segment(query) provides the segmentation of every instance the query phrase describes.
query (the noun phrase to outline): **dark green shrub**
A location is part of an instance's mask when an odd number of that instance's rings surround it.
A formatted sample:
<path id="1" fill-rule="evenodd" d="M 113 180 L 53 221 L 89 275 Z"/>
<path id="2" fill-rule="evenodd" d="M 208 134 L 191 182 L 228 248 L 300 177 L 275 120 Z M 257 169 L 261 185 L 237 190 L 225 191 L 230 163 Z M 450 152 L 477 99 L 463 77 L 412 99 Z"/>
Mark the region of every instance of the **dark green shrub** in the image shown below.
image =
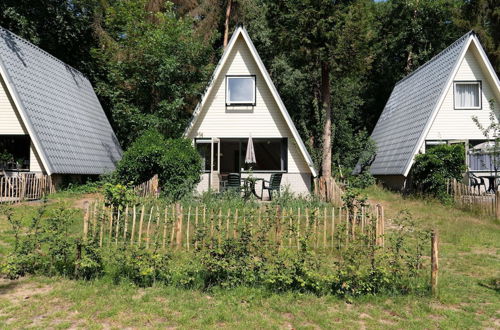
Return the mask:
<path id="1" fill-rule="evenodd" d="M 148 130 L 132 144 L 128 150 L 124 153 L 122 158 L 117 167 L 117 177 L 124 183 L 131 183 L 138 184 L 149 180 L 153 175 L 158 174 L 160 185 L 164 194 L 175 199 L 177 199 L 191 192 L 200 179 L 201 159 L 198 153 L 192 145 L 191 141 L 184 139 L 165 139 L 162 134 L 154 130 Z"/>
<path id="2" fill-rule="evenodd" d="M 100 277 L 104 272 L 104 262 L 102 257 L 101 252 L 96 241 L 91 240 L 90 242 L 86 243 L 81 243 L 77 242 L 77 250 L 80 254 L 75 261 L 75 277 L 83 279 L 88 280 Z"/>
<path id="3" fill-rule="evenodd" d="M 166 284 L 170 282 L 169 262 L 170 258 L 167 254 L 147 250 L 143 247 L 132 247 L 121 250 L 115 251 L 113 258 L 114 268 L 112 272 L 112 276 L 115 282 L 119 282 L 123 280 L 128 280 L 141 287 L 148 287 L 158 282 Z"/>
<path id="4" fill-rule="evenodd" d="M 132 203 L 137 199 L 136 195 L 132 189 L 124 185 L 120 184 L 105 183 L 103 187 L 104 191 L 103 192 L 106 205 L 111 205 L 115 207 L 115 209 L 124 209 L 126 205 L 130 205 Z"/>
<path id="5" fill-rule="evenodd" d="M 415 162 L 412 169 L 412 175 L 417 189 L 422 192 L 444 200 L 446 197 L 446 180 L 453 179 L 461 180 L 463 174 L 466 170 L 465 159 L 465 153 L 463 145 L 459 144 L 453 145 L 438 145 L 431 148 L 424 154 L 420 154 L 415 157 Z"/>

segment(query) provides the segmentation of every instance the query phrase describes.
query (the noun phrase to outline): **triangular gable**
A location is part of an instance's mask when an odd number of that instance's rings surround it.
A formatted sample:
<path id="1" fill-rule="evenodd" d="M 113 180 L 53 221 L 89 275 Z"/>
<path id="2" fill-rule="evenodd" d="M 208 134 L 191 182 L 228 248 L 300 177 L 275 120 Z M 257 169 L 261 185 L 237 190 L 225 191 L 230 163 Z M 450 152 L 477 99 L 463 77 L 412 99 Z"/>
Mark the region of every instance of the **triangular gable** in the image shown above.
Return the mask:
<path id="1" fill-rule="evenodd" d="M 294 124 L 280 97 L 274 84 L 271 79 L 246 30 L 242 27 L 238 27 L 232 36 L 212 76 L 211 81 L 202 98 L 200 103 L 197 106 L 193 114 L 193 118 L 186 129 L 184 135 L 186 138 L 191 132 L 191 131 L 196 125 L 201 116 L 201 112 L 205 107 L 211 93 L 213 93 L 214 86 L 226 63 L 240 35 L 245 42 L 267 85 L 279 109 L 282 116 L 294 138 L 301 154 L 308 166 L 313 176 L 317 176 L 312 160 Z"/>
<path id="2" fill-rule="evenodd" d="M 455 63 L 455 65 L 444 87 L 441 92 L 439 100 L 436 105 L 414 149 L 413 154 L 405 169 L 404 176 L 408 176 L 409 173 L 413 164 L 414 158 L 418 153 L 428 134 L 437 115 L 443 104 L 447 92 L 452 85 L 462 62 L 467 52 L 473 44 L 477 49 L 481 58 L 475 60 L 481 61 L 486 70 L 488 77 L 492 83 L 492 89 L 498 98 L 500 95 L 500 82 L 484 50 L 475 33 L 471 32 L 468 39 Z"/>
<path id="3" fill-rule="evenodd" d="M 20 123 L 27 132 L 30 138 L 33 147 L 47 174 L 50 175 L 52 174 L 48 159 L 42 148 L 40 147 L 40 143 L 35 133 L 26 113 L 21 105 L 22 104 L 18 95 L 12 83 L 2 60 L 0 56 L 0 75 L 3 79 L 7 90 L 4 91 L 9 94 L 14 103 L 14 111 L 16 111 L 19 116 L 21 123 Z"/>
<path id="4" fill-rule="evenodd" d="M 0 27 L 0 73 L 4 79 L 11 96 L 47 174 L 101 174 L 114 170 L 116 162 L 121 158 L 122 151 L 111 126 L 89 80 L 80 72 L 34 45 L 5 29 Z"/>
<path id="5" fill-rule="evenodd" d="M 445 97 L 447 89 L 456 73 L 457 68 L 467 49 L 473 37 L 473 32 L 468 32 L 433 58 L 397 83 L 394 88 L 375 127 L 371 136 L 377 146 L 377 154 L 369 170 L 374 175 L 400 175 L 407 176 L 412 166 L 414 157 L 418 152 L 421 145 L 426 136 L 436 112 Z"/>

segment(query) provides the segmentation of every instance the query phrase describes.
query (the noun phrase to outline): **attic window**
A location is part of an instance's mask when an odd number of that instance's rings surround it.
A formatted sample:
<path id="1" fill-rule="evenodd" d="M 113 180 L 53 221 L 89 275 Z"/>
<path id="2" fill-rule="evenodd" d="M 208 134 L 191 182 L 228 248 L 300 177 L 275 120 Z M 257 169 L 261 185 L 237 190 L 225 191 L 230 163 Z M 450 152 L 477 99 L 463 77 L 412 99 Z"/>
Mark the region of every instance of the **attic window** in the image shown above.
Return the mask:
<path id="1" fill-rule="evenodd" d="M 481 109 L 481 81 L 458 81 L 454 83 L 454 103 L 455 109 Z"/>
<path id="2" fill-rule="evenodd" d="M 255 85 L 256 76 L 226 76 L 226 105 L 255 105 L 256 83 Z"/>

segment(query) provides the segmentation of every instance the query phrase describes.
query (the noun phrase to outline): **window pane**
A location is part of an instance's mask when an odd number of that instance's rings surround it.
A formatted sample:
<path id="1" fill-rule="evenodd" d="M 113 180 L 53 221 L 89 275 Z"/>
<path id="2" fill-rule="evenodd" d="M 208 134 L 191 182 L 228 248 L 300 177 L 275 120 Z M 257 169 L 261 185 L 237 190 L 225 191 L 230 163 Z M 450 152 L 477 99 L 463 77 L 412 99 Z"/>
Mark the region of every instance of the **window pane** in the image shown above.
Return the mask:
<path id="1" fill-rule="evenodd" d="M 472 84 L 465 84 L 457 83 L 455 90 L 455 101 L 456 107 L 461 108 L 478 108 L 480 105 L 480 101 L 479 84 L 476 83 Z"/>
<path id="2" fill-rule="evenodd" d="M 227 103 L 254 103 L 255 98 L 254 97 L 255 88 L 254 87 L 254 77 L 228 77 L 227 80 L 228 88 L 228 92 Z"/>
<path id="3" fill-rule="evenodd" d="M 210 158 L 211 152 L 211 144 L 209 143 L 196 143 L 196 148 L 200 155 L 202 159 L 202 170 L 205 171 L 210 171 L 210 167 L 211 157 Z"/>
<path id="4" fill-rule="evenodd" d="M 285 145 L 282 141 L 282 139 L 253 139 L 256 162 L 257 163 L 252 165 L 252 170 L 261 171 L 278 171 L 285 170 L 287 166 L 281 166 L 286 164 L 286 159 L 283 159 L 283 155 L 286 155 Z M 246 155 L 247 141 L 246 139 L 242 144 L 241 161 L 244 165 L 245 169 L 249 169 L 250 165 L 243 163 Z"/>

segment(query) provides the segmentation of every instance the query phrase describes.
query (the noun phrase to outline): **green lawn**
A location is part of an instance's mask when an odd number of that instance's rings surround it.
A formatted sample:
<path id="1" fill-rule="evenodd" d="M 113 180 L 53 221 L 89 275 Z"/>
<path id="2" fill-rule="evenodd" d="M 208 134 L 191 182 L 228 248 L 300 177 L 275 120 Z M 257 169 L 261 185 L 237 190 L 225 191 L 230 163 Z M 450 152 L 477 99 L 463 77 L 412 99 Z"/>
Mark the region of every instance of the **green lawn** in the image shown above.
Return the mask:
<path id="1" fill-rule="evenodd" d="M 411 328 L 500 328 L 500 293 L 486 286 L 490 279 L 500 278 L 500 223 L 490 218 L 479 217 L 434 202 L 408 198 L 373 187 L 367 190 L 370 200 L 382 203 L 385 207 L 386 218 L 390 227 L 390 219 L 403 209 L 410 211 L 423 227 L 438 229 L 441 238 L 439 297 L 435 299 L 424 296 L 386 296 L 358 298 L 348 302 L 332 296 L 320 297 L 298 294 L 273 294 L 261 289 L 243 288 L 206 292 L 168 287 L 137 288 L 131 285 L 115 285 L 104 279 L 92 282 L 74 281 L 61 278 L 29 277 L 14 281 L 0 280 L 0 328 L 34 327 L 39 328 L 115 328 L 132 327 L 185 328 Z M 5 217 L 0 216 L 0 255 L 5 253 L 11 239 Z M 59 196 L 60 200 L 52 201 L 50 207 L 55 207 L 63 202 L 69 205 L 81 206 L 81 196 L 75 195 Z M 16 212 L 33 213 L 39 205 L 16 206 Z"/>

